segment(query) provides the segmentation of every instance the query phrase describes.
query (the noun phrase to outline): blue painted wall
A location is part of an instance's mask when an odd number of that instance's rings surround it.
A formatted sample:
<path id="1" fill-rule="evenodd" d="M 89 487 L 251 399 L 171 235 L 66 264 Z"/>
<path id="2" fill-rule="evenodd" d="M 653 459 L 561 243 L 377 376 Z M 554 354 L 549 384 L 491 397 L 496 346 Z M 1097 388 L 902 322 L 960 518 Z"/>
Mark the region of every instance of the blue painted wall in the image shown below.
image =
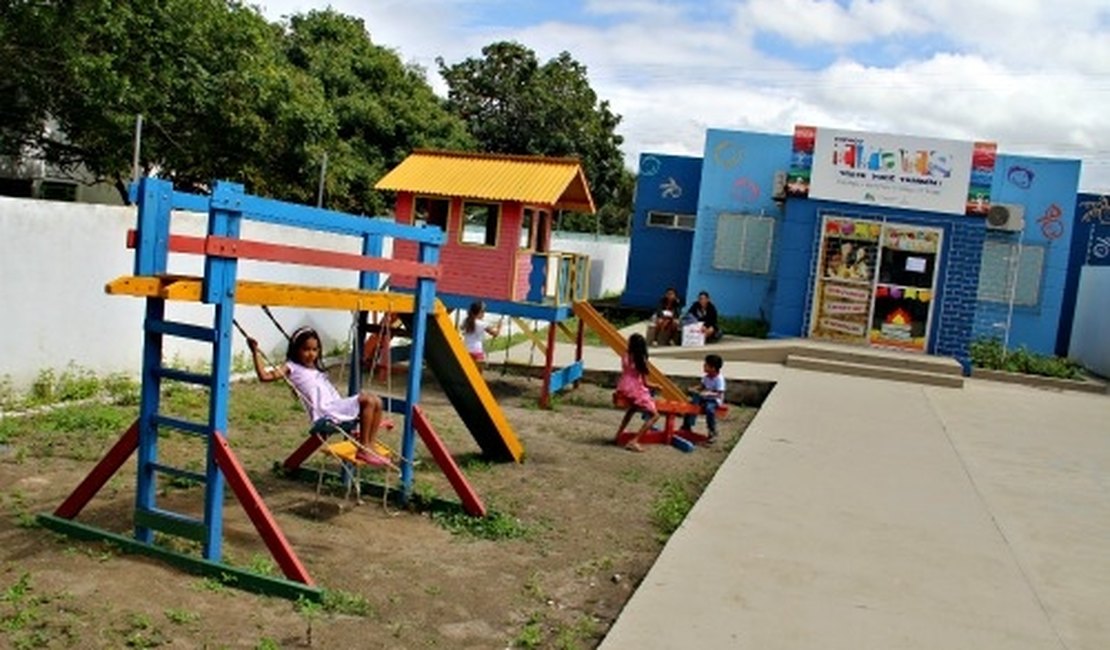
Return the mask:
<path id="1" fill-rule="evenodd" d="M 690 302 L 686 289 L 694 233 L 690 231 L 647 226 L 647 214 L 653 211 L 694 215 L 697 211 L 702 162 L 701 158 L 655 154 L 643 154 L 640 159 L 635 198 L 635 207 L 630 233 L 631 240 L 625 288 L 621 300 L 622 305 L 641 307 L 654 307 L 667 287 L 674 287 L 686 303 Z"/>
<path id="2" fill-rule="evenodd" d="M 986 239 L 1045 246 L 1038 305 L 1016 308 L 1010 320 L 1010 346 L 1023 345 L 1036 352 L 1053 353 L 1058 343 L 1063 318 L 1074 308 L 1074 285 L 1066 285 L 1073 232 L 1076 228 L 1076 193 L 1080 166 L 1079 161 L 998 155 L 992 183 L 991 202 L 1024 206 L 1025 228 L 1020 234 L 988 230 L 983 218 L 793 198 L 779 203 L 772 197 L 775 173 L 789 168 L 793 137 L 709 129 L 702 159 L 645 154 L 641 159 L 625 303 L 653 306 L 665 285 L 679 286 L 687 303 L 699 290 L 709 291 L 722 316 L 767 318 L 774 338 L 807 335 L 812 283 L 821 214 L 826 213 L 939 228 L 944 232 L 928 351 L 956 358 L 969 368 L 968 345 L 984 332 L 983 323 L 998 324 L 1000 304 L 978 301 L 980 265 Z M 712 267 L 718 215 L 722 213 L 759 214 L 776 219 L 770 273 L 762 274 L 719 270 Z M 697 224 L 687 256 L 687 282 L 673 280 L 682 256 L 681 233 L 645 227 L 648 210 L 684 212 L 691 194 L 696 194 Z M 681 197 L 662 197 L 672 177 L 684 188 Z M 701 172 L 698 192 L 690 193 L 685 184 Z M 1065 304 L 1066 286 L 1071 287 L 1072 303 Z M 1088 225 L 1079 236 L 1094 237 Z M 650 159 L 648 175 L 644 174 L 645 159 Z M 1104 217 L 1110 231 L 1110 209 Z"/>
<path id="3" fill-rule="evenodd" d="M 1067 356 L 1069 352 L 1074 313 L 1076 306 L 1078 287 L 1082 265 L 1110 266 L 1110 195 L 1080 194 L 1077 199 L 1072 226 L 1072 233 L 1059 330 L 1057 336 L 1056 355 Z"/>
<path id="4" fill-rule="evenodd" d="M 1074 219 L 1080 164 L 1077 160 L 1053 159 L 999 154 L 997 158 L 990 200 L 996 204 L 1016 204 L 1024 207 L 1024 229 L 1019 233 L 988 231 L 987 237 L 994 241 L 1015 243 L 1020 239 L 1023 246 L 1044 246 L 1044 256 L 1038 305 L 1028 306 L 1015 305 L 1011 315 L 1008 303 L 990 302 L 977 302 L 974 337 L 1005 339 L 1007 320 L 1009 324 L 1008 346 L 1012 348 L 1022 346 L 1040 354 L 1055 354 L 1063 309 Z"/>
<path id="5" fill-rule="evenodd" d="M 775 173 L 788 169 L 792 148 L 792 136 L 717 130 L 708 130 L 706 140 L 698 201 L 697 220 L 687 286 L 692 297 L 702 290 L 708 291 L 722 316 L 770 319 L 777 255 L 772 254 L 770 272 L 764 275 L 714 269 L 712 265 L 717 233 L 717 217 L 721 213 L 761 214 L 776 218 L 776 240 L 782 217 L 782 209 L 772 196 Z"/>

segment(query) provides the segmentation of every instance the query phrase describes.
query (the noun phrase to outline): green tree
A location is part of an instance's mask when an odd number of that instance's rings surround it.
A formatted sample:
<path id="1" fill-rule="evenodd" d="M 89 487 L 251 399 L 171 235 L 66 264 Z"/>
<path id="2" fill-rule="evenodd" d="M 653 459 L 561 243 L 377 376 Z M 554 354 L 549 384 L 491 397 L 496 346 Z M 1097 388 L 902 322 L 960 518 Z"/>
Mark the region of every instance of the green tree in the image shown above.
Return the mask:
<path id="1" fill-rule="evenodd" d="M 388 207 L 384 197 L 372 188 L 375 182 L 417 148 L 471 149 L 475 145 L 463 122 L 447 111 L 442 100 L 435 95 L 420 68 L 404 65 L 393 51 L 373 44 L 363 21 L 328 9 L 291 17 L 285 43 L 286 56 L 291 64 L 320 83 L 327 104 L 335 121 L 335 134 L 327 141 L 328 169 L 326 185 L 328 207 L 345 211 L 379 213 Z"/>
<path id="2" fill-rule="evenodd" d="M 9 152 L 14 144 L 28 147 L 62 170 L 83 166 L 99 180 L 114 181 L 122 192 L 131 172 L 132 139 L 136 114 L 144 115 L 143 162 L 146 171 L 155 170 L 186 188 L 203 186 L 216 177 L 242 181 L 255 191 L 272 190 L 272 165 L 303 166 L 312 158 L 312 144 L 335 129 L 318 85 L 285 62 L 280 47 L 280 30 L 242 3 L 222 0 L 166 0 L 161 2 L 90 0 L 15 1 L 13 10 L 0 16 L 5 34 L 25 34 L 8 52 L 25 62 L 8 81 L 19 89 L 17 101 L 35 105 L 36 111 L 15 109 L 19 120 L 5 123 L 3 140 Z"/>
<path id="3" fill-rule="evenodd" d="M 439 71 L 449 87 L 448 108 L 464 120 L 482 150 L 490 152 L 555 156 L 575 156 L 581 160 L 602 221 L 599 229 L 603 232 L 623 232 L 631 202 L 631 193 L 621 191 L 628 186 L 630 174 L 624 167 L 620 146 L 624 139 L 615 131 L 622 119 L 610 109 L 608 101 L 599 101 L 587 78 L 587 69 L 565 52 L 541 65 L 532 49 L 515 42 L 495 42 L 483 48 L 481 58 L 470 58 L 448 66 L 442 58 L 437 59 Z M 594 218 L 583 215 L 563 215 L 562 228 L 590 231 L 597 229 Z"/>

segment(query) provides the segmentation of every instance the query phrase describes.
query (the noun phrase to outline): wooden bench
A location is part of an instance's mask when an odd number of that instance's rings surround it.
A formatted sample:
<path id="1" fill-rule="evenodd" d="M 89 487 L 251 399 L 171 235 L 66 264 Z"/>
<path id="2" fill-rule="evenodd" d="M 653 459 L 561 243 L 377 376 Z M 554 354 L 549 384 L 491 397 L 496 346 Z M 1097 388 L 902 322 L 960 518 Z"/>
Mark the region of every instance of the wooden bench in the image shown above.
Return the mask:
<path id="1" fill-rule="evenodd" d="M 656 411 L 661 415 L 663 425 L 661 429 L 654 429 L 643 434 L 638 442 L 645 444 L 663 444 L 679 446 L 686 446 L 675 442 L 676 438 L 691 444 L 705 444 L 709 439 L 709 435 L 681 428 L 682 418 L 688 415 L 705 415 L 704 409 L 698 404 L 668 400 L 655 400 Z M 614 442 L 621 447 L 636 436 L 639 427 L 629 430 L 617 431 Z M 632 405 L 620 394 L 614 391 L 612 398 L 614 406 L 623 409 L 629 409 Z M 716 415 L 719 420 L 728 416 L 729 404 L 722 402 L 716 410 Z"/>

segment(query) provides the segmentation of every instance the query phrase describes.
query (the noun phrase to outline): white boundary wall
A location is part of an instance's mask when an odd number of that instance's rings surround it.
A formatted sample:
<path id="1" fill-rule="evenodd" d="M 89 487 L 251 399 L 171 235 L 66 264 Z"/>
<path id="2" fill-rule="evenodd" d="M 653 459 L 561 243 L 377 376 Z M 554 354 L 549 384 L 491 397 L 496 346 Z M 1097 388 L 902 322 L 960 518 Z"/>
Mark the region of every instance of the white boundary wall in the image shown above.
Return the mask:
<path id="1" fill-rule="evenodd" d="M 71 364 L 99 375 L 120 372 L 137 375 L 141 367 L 143 298 L 106 295 L 105 284 L 118 277 L 132 274 L 134 252 L 126 247 L 126 230 L 136 227 L 136 208 L 20 199 L 0 197 L 0 362 L 0 380 L 9 379 L 17 390 L 24 390 L 45 370 L 63 371 Z M 591 297 L 623 289 L 628 250 L 627 241 L 555 233 L 552 248 L 591 255 Z M 239 278 L 320 286 L 357 287 L 357 273 L 244 261 L 239 264 Z M 352 253 L 360 252 L 359 239 L 245 221 L 242 237 Z M 325 349 L 348 344 L 352 315 L 336 311 L 274 308 L 274 314 L 288 332 L 304 324 L 320 331 Z M 258 307 L 236 308 L 236 320 L 259 341 L 273 362 L 284 358 L 284 339 Z M 192 367 L 210 361 L 210 347 L 166 337 L 166 358 L 178 357 L 174 364 Z M 168 318 L 210 326 L 213 310 L 205 305 L 167 302 Z M 183 213 L 173 215 L 173 233 L 204 235 L 205 215 Z M 169 273 L 202 275 L 201 257 L 170 254 Z M 235 335 L 234 352 L 245 355 L 246 347 L 242 337 Z"/>
<path id="2" fill-rule="evenodd" d="M 1100 376 L 1110 378 L 1110 315 L 1110 266 L 1088 266 L 1082 267 L 1078 288 L 1072 333 L 1070 341 L 1069 356 Z"/>

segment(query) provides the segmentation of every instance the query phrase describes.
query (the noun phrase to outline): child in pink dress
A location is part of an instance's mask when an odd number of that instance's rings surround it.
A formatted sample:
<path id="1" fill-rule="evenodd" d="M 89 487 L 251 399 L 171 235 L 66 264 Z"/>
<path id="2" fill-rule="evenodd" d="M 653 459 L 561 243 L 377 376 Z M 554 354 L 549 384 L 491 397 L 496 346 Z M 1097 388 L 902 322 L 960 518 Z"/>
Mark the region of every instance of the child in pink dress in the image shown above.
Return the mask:
<path id="1" fill-rule="evenodd" d="M 622 359 L 622 373 L 618 381 L 616 392 L 630 403 L 617 431 L 624 431 L 635 413 L 644 413 L 648 415 L 638 432 L 625 446 L 628 450 L 639 452 L 644 450 L 639 443 L 641 436 L 652 427 L 659 418 L 658 412 L 646 381 L 648 373 L 648 348 L 646 340 L 643 335 L 637 333 L 631 335 L 628 342 L 628 352 Z"/>
<path id="2" fill-rule="evenodd" d="M 271 368 L 264 367 L 256 340 L 248 338 L 256 373 L 260 381 L 269 382 L 286 378 L 300 399 L 313 423 L 324 418 L 338 425 L 358 420 L 359 448 L 356 453 L 356 459 L 367 464 L 381 466 L 388 465 L 389 461 L 373 451 L 377 433 L 382 417 L 382 404 L 380 398 L 366 391 L 347 397 L 341 396 L 321 367 L 319 336 L 312 328 L 303 327 L 296 330 L 290 338 L 286 361 L 283 365 Z"/>

